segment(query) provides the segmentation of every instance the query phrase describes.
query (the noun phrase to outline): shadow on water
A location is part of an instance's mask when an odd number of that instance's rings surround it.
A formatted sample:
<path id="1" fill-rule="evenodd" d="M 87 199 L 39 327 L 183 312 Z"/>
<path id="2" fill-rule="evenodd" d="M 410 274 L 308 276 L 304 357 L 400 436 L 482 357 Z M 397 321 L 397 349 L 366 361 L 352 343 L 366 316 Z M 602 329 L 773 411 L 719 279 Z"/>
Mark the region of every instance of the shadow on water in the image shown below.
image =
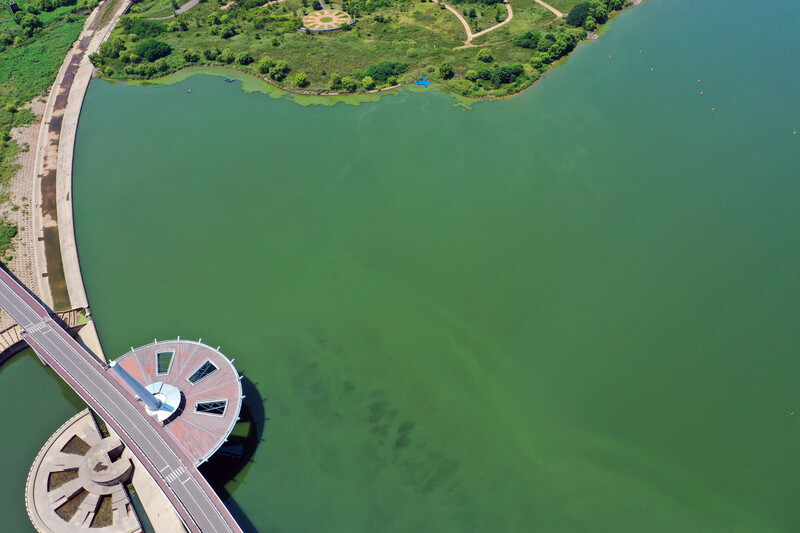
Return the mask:
<path id="1" fill-rule="evenodd" d="M 229 489 L 234 490 L 243 480 L 246 475 L 246 469 L 251 462 L 257 448 L 262 439 L 267 420 L 264 406 L 265 402 L 254 383 L 244 376 L 242 382 L 242 390 L 245 397 L 240 412 L 240 419 L 234 427 L 228 439 L 207 463 L 198 468 L 217 493 L 223 500 L 243 530 L 249 532 L 257 532 L 256 528 L 231 496 Z"/>

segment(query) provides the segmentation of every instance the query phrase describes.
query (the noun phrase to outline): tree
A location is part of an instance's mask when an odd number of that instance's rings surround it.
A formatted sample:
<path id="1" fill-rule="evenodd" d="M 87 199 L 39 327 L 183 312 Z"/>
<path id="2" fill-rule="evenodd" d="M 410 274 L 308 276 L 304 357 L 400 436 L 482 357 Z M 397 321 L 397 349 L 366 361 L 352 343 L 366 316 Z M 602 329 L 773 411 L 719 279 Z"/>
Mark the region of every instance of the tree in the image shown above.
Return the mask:
<path id="1" fill-rule="evenodd" d="M 362 81 L 362 84 L 365 90 L 371 90 L 375 88 L 375 82 L 373 78 L 369 76 L 365 76 Z"/>
<path id="2" fill-rule="evenodd" d="M 583 28 L 587 31 L 594 31 L 596 28 L 597 24 L 594 18 L 591 15 L 586 18 L 586 20 L 584 23 Z"/>
<path id="3" fill-rule="evenodd" d="M 134 49 L 134 53 L 138 56 L 150 62 L 152 62 L 160 58 L 168 56 L 172 51 L 171 46 L 166 43 L 151 38 L 139 42 Z"/>
<path id="4" fill-rule="evenodd" d="M 440 65 L 439 70 L 439 75 L 444 79 L 449 79 L 453 77 L 454 73 L 452 65 L 448 62 L 445 62 Z"/>
<path id="5" fill-rule="evenodd" d="M 478 72 L 475 70 L 467 70 L 466 74 L 465 75 L 465 79 L 466 79 L 473 82 L 477 81 L 478 77 Z"/>
<path id="6" fill-rule="evenodd" d="M 283 80 L 286 76 L 290 70 L 286 61 L 281 60 L 281 61 L 276 62 L 275 66 L 269 69 L 269 76 L 273 81 L 279 82 Z"/>
<path id="7" fill-rule="evenodd" d="M 203 51 L 203 55 L 207 61 L 208 60 L 213 61 L 217 59 L 221 53 L 221 51 L 217 48 L 213 48 L 215 49 L 207 49 Z"/>
<path id="8" fill-rule="evenodd" d="M 332 74 L 330 77 L 328 86 L 330 91 L 337 91 L 342 88 L 342 76 L 339 74 Z"/>
<path id="9" fill-rule="evenodd" d="M 503 20 L 503 12 L 499 6 L 495 9 L 495 21 L 499 23 Z"/>
<path id="10" fill-rule="evenodd" d="M 307 77 L 306 73 L 298 73 L 295 77 L 295 84 L 299 87 L 305 87 L 309 85 L 308 77 Z"/>
<path id="11" fill-rule="evenodd" d="M 494 60 L 493 56 L 491 52 L 488 48 L 484 47 L 478 52 L 477 57 L 478 60 L 487 63 L 491 62 Z"/>
<path id="12" fill-rule="evenodd" d="M 516 46 L 531 49 L 536 49 L 542 34 L 532 31 L 528 31 L 518 36 L 514 39 L 513 44 Z"/>
<path id="13" fill-rule="evenodd" d="M 590 3 L 589 16 L 593 17 L 597 23 L 601 24 L 606 22 L 608 17 L 608 12 L 607 8 L 605 4 L 599 1 L 594 1 Z"/>
<path id="14" fill-rule="evenodd" d="M 566 22 L 571 25 L 577 27 L 582 27 L 587 17 L 588 17 L 591 6 L 589 2 L 583 2 L 574 6 L 570 11 L 566 18 Z"/>
<path id="15" fill-rule="evenodd" d="M 242 65 L 248 65 L 254 62 L 254 60 L 250 52 L 246 51 L 241 53 L 237 56 L 237 62 Z"/>
<path id="16" fill-rule="evenodd" d="M 505 65 L 497 68 L 492 74 L 491 79 L 494 86 L 498 87 L 503 84 L 515 82 L 519 76 L 524 75 L 524 67 L 520 64 L 516 64 L 514 65 Z"/>
<path id="17" fill-rule="evenodd" d="M 267 57 L 263 57 L 263 58 L 259 60 L 257 67 L 259 72 L 262 74 L 268 74 L 270 69 L 275 66 L 275 62 L 271 58 Z"/>
<path id="18" fill-rule="evenodd" d="M 468 13 L 469 18 L 474 19 L 477 17 L 477 12 L 475 8 L 471 8 Z"/>

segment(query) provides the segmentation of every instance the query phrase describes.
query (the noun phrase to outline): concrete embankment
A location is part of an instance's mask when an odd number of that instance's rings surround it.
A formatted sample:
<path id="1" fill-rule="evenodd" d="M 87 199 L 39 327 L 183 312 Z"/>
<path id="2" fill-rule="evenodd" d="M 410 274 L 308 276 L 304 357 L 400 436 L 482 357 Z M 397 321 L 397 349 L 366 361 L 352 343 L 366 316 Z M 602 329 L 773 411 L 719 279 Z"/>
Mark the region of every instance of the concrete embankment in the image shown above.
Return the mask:
<path id="1" fill-rule="evenodd" d="M 88 302 L 80 267 L 74 229 L 72 195 L 72 169 L 77 127 L 85 95 L 95 69 L 88 59 L 109 36 L 123 14 L 130 8 L 131 0 L 104 0 L 88 18 L 81 34 L 63 62 L 42 113 L 42 120 L 36 145 L 31 147 L 33 153 L 32 236 L 35 261 L 32 262 L 40 299 L 54 311 L 81 307 L 89 314 Z M 134 484 L 156 532 L 182 531 L 183 526 L 176 512 L 163 493 L 137 460 L 135 464 Z M 102 360 L 106 360 L 94 324 L 91 320 L 80 329 L 79 338 L 89 351 Z M 102 20 L 108 9 L 113 9 L 113 14 L 107 22 Z M 26 273 L 15 273 L 19 278 L 24 278 Z"/>

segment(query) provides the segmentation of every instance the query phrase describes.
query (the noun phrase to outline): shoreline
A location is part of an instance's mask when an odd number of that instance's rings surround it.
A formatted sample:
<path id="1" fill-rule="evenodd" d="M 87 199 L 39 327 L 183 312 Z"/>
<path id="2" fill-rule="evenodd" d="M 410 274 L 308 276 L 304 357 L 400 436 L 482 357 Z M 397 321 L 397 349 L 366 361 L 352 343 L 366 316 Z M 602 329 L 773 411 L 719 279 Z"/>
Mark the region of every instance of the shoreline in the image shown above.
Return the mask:
<path id="1" fill-rule="evenodd" d="M 272 88 L 287 94 L 306 97 L 335 98 L 340 98 L 369 95 L 381 95 L 402 88 L 416 88 L 415 82 L 399 83 L 395 85 L 367 91 L 347 92 L 312 92 L 280 85 L 274 81 L 255 72 L 230 64 L 208 63 L 198 62 L 197 64 L 189 65 L 148 78 L 109 78 L 98 76 L 103 81 L 145 85 L 150 84 L 171 84 L 172 82 L 162 82 L 165 78 L 196 69 L 213 69 L 226 70 L 245 74 L 262 82 Z M 443 80 L 434 75 L 428 75 L 429 80 L 433 83 L 437 84 L 458 99 L 463 99 L 474 102 L 508 99 L 521 94 L 535 85 L 549 72 L 566 61 L 582 43 L 599 40 L 608 30 L 611 24 L 616 18 L 634 8 L 644 4 L 645 0 L 631 0 L 631 3 L 611 15 L 606 22 L 597 28 L 596 33 L 587 33 L 587 37 L 580 40 L 571 52 L 548 65 L 547 69 L 539 72 L 539 76 L 527 85 L 512 93 L 499 95 L 474 95 L 464 94 Z M 478 34 L 474 34 L 474 38 L 509 21 L 510 17 L 501 23 Z M 181 81 L 200 73 L 195 73 L 175 82 Z M 436 0 L 431 0 L 435 3 L 442 4 Z M 477 46 L 485 45 L 472 45 L 469 40 L 468 45 Z"/>

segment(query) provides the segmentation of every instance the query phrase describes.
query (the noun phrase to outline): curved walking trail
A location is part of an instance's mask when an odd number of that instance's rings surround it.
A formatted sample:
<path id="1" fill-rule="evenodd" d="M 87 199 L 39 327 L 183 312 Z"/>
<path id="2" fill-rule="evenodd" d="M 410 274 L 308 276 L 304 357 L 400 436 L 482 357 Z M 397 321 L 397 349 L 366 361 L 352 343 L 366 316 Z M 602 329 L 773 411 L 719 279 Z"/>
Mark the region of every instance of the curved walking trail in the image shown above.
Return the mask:
<path id="1" fill-rule="evenodd" d="M 458 11 L 449 5 L 439 0 L 431 0 L 434 2 L 443 6 L 457 17 L 464 27 L 467 35 L 467 39 L 465 44 L 469 44 L 476 37 L 483 35 L 500 27 L 511 21 L 513 17 L 513 11 L 510 4 L 507 0 L 504 2 L 509 16 L 503 21 L 489 28 L 473 34 L 467 21 Z"/>
<path id="2" fill-rule="evenodd" d="M 471 31 L 468 21 L 454 8 L 440 0 L 431 0 L 434 2 L 443 6 L 457 17 L 464 27 L 467 35 L 465 46 L 470 46 L 473 39 L 495 30 L 511 21 L 513 17 L 513 10 L 508 0 L 504 0 L 504 4 L 507 10 L 508 15 L 505 20 L 491 27 L 476 33 Z M 560 18 L 565 18 L 566 14 L 563 13 L 541 0 L 533 0 L 537 3 L 543 6 L 554 14 Z"/>
<path id="3" fill-rule="evenodd" d="M 566 18 L 567 14 L 563 13 L 541 0 L 533 0 L 537 3 L 541 5 L 553 13 L 558 17 L 561 18 Z"/>

